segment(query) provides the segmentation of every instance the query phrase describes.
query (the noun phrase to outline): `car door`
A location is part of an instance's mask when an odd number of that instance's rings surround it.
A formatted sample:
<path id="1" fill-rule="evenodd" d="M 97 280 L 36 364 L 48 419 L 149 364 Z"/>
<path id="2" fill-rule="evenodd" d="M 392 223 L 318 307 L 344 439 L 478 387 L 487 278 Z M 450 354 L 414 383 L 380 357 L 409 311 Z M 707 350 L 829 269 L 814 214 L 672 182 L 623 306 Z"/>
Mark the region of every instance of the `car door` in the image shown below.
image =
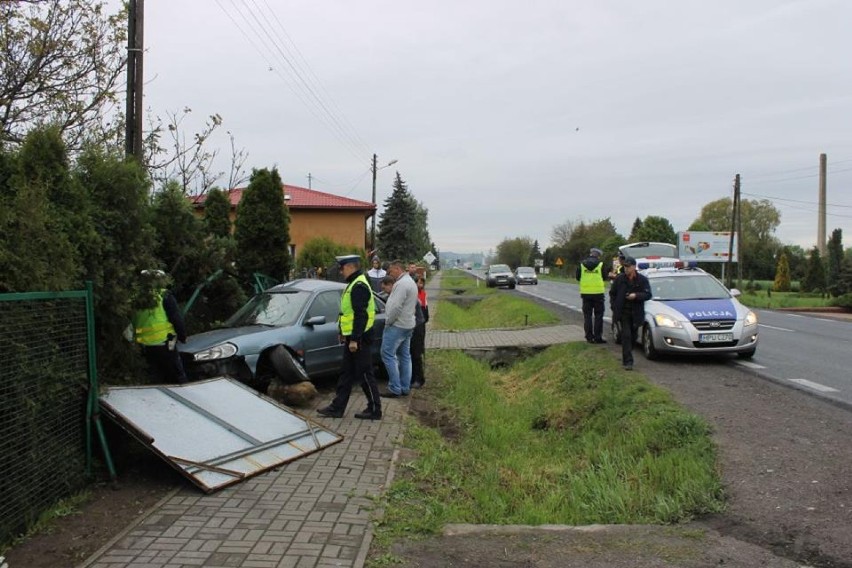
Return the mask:
<path id="1" fill-rule="evenodd" d="M 342 359 L 342 353 L 338 338 L 338 315 L 342 290 L 329 290 L 317 294 L 308 308 L 303 323 L 305 353 L 304 357 L 306 370 L 310 376 L 333 374 L 339 372 Z M 322 315 L 325 319 L 324 323 L 310 324 L 311 319 Z"/>

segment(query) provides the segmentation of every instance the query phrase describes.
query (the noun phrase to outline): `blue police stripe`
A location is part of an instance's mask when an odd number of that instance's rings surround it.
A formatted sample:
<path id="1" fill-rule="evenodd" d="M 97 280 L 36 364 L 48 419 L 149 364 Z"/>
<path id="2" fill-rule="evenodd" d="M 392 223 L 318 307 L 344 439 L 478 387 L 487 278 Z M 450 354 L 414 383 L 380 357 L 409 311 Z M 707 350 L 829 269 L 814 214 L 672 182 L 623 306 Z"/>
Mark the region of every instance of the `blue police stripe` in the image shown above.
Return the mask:
<path id="1" fill-rule="evenodd" d="M 728 299 L 722 299 L 720 300 L 688 300 L 666 301 L 665 304 L 673 308 L 685 316 L 691 321 L 713 320 L 724 319 L 736 319 L 737 313 L 732 301 Z"/>

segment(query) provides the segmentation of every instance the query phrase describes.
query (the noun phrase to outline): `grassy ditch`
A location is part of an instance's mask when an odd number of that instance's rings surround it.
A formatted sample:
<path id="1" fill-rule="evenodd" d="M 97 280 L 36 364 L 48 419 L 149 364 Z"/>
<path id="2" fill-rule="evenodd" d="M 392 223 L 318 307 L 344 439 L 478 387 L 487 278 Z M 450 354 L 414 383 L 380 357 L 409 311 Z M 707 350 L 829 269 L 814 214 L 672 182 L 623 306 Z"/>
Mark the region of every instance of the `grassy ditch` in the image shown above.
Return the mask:
<path id="1" fill-rule="evenodd" d="M 510 294 L 498 294 L 496 289 L 488 288 L 481 281 L 478 288 L 475 277 L 462 273 L 455 274 L 451 273 L 442 276 L 440 297 L 447 300 L 441 302 L 432 323 L 433 329 L 457 330 L 506 328 L 526 326 L 558 324 L 559 319 L 547 310 L 523 298 Z M 453 298 L 466 301 L 458 303 L 451 300 Z M 481 294 L 482 298 L 470 298 Z"/>
<path id="2" fill-rule="evenodd" d="M 433 324 L 433 329 L 456 330 L 505 328 L 538 325 L 549 325 L 558 323 L 559 319 L 547 310 L 525 299 L 506 294 L 494 294 L 486 297 L 468 307 L 463 307 L 446 301 L 442 302 L 437 310 Z"/>
<path id="3" fill-rule="evenodd" d="M 495 370 L 456 351 L 435 351 L 428 354 L 429 388 L 418 392 L 411 408 L 421 419 L 410 423 L 404 443 L 414 457 L 400 464 L 396 479 L 385 495 L 384 516 L 377 530 L 377 545 L 382 546 L 399 537 L 437 533 L 446 523 L 512 524 L 672 523 L 723 509 L 723 492 L 708 424 L 680 408 L 665 391 L 650 384 L 639 374 L 622 372 L 609 352 L 583 343 L 554 346 L 507 369 Z"/>

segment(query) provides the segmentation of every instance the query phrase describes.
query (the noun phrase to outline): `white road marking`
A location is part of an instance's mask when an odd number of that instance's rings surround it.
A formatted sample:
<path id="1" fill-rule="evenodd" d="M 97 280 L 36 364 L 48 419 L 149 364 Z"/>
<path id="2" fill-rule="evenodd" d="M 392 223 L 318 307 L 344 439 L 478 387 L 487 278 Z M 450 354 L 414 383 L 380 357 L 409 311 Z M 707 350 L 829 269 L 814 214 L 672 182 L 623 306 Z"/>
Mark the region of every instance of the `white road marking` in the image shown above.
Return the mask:
<path id="1" fill-rule="evenodd" d="M 839 390 L 834 388 L 830 387 L 817 383 L 804 379 L 791 379 L 791 381 L 821 392 L 839 392 Z"/>
<path id="2" fill-rule="evenodd" d="M 795 332 L 795 330 L 764 324 L 759 324 L 758 323 L 759 327 L 763 327 L 776 330 L 790 332 Z"/>
<path id="3" fill-rule="evenodd" d="M 766 367 L 762 365 L 755 363 L 747 361 L 735 361 L 736 364 L 749 368 L 754 369 L 765 369 Z"/>

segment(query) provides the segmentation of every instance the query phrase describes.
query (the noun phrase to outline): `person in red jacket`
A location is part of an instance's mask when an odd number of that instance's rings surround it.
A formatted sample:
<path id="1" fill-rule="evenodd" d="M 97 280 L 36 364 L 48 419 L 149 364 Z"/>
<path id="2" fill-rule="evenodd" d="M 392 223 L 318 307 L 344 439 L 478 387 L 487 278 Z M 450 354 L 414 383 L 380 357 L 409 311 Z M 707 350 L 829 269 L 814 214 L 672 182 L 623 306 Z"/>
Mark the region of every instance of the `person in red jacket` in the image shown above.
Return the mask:
<path id="1" fill-rule="evenodd" d="M 416 323 L 411 342 L 412 374 L 412 379 L 411 386 L 414 388 L 422 388 L 425 383 L 424 366 L 425 368 L 425 346 L 426 324 L 429 319 L 427 296 L 425 289 L 425 285 L 426 281 L 424 276 L 416 276 L 415 280 L 418 288 L 418 302 L 415 307 L 420 313 L 415 313 L 415 319 Z"/>

